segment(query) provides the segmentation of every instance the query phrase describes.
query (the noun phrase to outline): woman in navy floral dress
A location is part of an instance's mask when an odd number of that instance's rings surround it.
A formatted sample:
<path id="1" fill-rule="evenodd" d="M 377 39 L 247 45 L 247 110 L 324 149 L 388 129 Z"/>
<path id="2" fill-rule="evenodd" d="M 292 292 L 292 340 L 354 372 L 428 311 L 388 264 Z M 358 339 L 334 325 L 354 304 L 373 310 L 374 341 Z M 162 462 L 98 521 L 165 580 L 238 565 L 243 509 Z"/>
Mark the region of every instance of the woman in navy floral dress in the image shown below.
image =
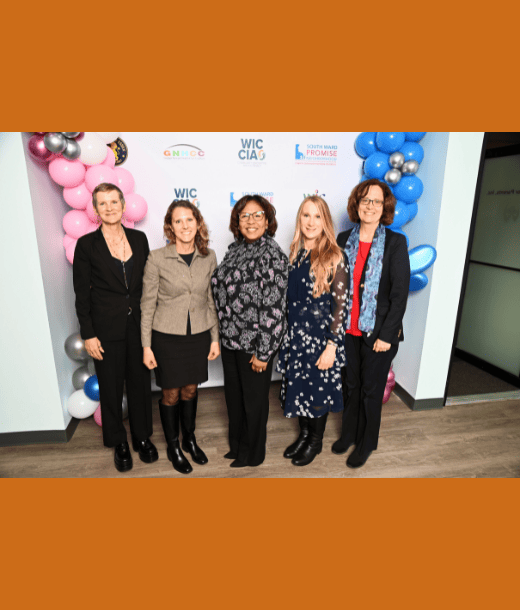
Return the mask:
<path id="1" fill-rule="evenodd" d="M 281 393 L 282 406 L 286 417 L 299 417 L 300 433 L 298 439 L 285 450 L 284 457 L 291 458 L 294 465 L 304 466 L 310 463 L 321 451 L 328 413 L 343 411 L 341 368 L 345 366 L 344 329 L 345 304 L 348 300 L 348 267 L 343 253 L 336 243 L 331 215 L 327 203 L 317 195 L 305 199 L 299 208 L 294 239 L 291 245 L 288 293 L 288 330 L 281 347 L 277 370 L 283 374 Z"/>

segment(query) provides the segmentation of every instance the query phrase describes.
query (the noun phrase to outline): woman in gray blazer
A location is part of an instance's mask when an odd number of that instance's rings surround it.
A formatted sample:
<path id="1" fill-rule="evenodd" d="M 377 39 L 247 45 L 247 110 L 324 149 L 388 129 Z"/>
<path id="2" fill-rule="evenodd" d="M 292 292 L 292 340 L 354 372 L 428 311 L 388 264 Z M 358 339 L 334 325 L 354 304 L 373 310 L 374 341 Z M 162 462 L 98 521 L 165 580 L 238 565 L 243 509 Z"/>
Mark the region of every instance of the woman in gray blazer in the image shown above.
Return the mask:
<path id="1" fill-rule="evenodd" d="M 189 474 L 193 469 L 181 450 L 179 435 L 182 430 L 182 449 L 189 452 L 194 462 L 201 465 L 207 463 L 207 457 L 196 442 L 194 431 L 197 407 L 197 386 L 208 380 L 208 360 L 214 360 L 220 355 L 218 325 L 218 320 L 210 284 L 212 274 L 217 265 L 215 252 L 207 247 L 209 242 L 208 231 L 200 211 L 188 201 L 175 201 L 169 207 L 164 220 L 164 234 L 170 244 L 149 254 L 144 273 L 141 306 L 141 333 L 144 363 L 150 369 L 156 368 L 156 382 L 162 389 L 162 398 L 159 404 L 161 419 L 168 447 L 168 457 L 177 471 L 183 474 Z"/>

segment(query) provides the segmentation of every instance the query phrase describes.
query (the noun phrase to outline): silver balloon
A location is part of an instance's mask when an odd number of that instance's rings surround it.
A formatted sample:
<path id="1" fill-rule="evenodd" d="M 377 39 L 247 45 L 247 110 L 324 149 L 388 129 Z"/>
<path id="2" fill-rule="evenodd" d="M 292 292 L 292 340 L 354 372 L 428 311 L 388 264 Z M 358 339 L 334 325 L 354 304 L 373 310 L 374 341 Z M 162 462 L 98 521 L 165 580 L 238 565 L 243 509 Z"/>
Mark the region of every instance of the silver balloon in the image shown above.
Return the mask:
<path id="1" fill-rule="evenodd" d="M 80 156 L 81 152 L 81 148 L 78 142 L 72 139 L 67 139 L 66 147 L 62 154 L 63 157 L 69 160 L 75 160 Z"/>
<path id="2" fill-rule="evenodd" d="M 72 377 L 72 382 L 75 389 L 76 390 L 84 389 L 83 388 L 87 379 L 91 376 L 87 365 L 84 365 L 75 370 Z"/>
<path id="3" fill-rule="evenodd" d="M 93 359 L 89 359 L 87 363 L 88 370 L 90 375 L 91 376 L 96 374 L 96 371 L 94 361 Z"/>
<path id="4" fill-rule="evenodd" d="M 64 347 L 65 351 L 69 358 L 73 360 L 79 361 L 83 361 L 88 360 L 89 356 L 85 348 L 84 342 L 81 337 L 79 333 L 70 335 L 66 340 Z"/>
<path id="5" fill-rule="evenodd" d="M 64 151 L 66 147 L 67 143 L 67 139 L 62 133 L 58 132 L 50 132 L 44 135 L 44 143 L 47 149 L 51 152 L 58 154 Z"/>
<path id="6" fill-rule="evenodd" d="M 389 160 L 390 165 L 394 168 L 401 168 L 401 167 L 405 162 L 405 156 L 403 153 L 399 152 L 395 152 L 390 155 Z"/>
<path id="7" fill-rule="evenodd" d="M 59 132 L 61 133 L 67 138 L 72 139 L 77 137 L 82 132 Z"/>
<path id="8" fill-rule="evenodd" d="M 403 165 L 401 169 L 404 175 L 411 175 L 416 173 L 418 171 L 419 167 L 419 163 L 415 160 L 411 159 L 413 160 L 406 161 Z"/>
<path id="9" fill-rule="evenodd" d="M 386 172 L 384 179 L 388 184 L 394 185 L 398 183 L 401 179 L 401 173 L 398 169 L 394 168 Z"/>

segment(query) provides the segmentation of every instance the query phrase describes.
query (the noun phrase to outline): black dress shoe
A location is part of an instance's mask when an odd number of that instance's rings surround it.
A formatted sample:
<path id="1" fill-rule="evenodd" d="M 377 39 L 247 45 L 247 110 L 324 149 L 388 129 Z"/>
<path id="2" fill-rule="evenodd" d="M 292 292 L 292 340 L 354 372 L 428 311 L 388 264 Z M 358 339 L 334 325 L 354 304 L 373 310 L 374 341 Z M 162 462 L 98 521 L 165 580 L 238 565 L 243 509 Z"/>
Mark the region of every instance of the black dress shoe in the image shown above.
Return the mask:
<path id="1" fill-rule="evenodd" d="M 235 459 L 230 465 L 231 468 L 240 468 L 247 467 L 248 465 L 248 464 L 244 462 L 237 459 Z"/>
<path id="2" fill-rule="evenodd" d="M 141 460 L 146 463 L 152 463 L 158 460 L 158 452 L 155 446 L 149 438 L 144 441 L 139 441 L 135 439 L 132 439 L 132 443 L 134 451 L 139 452 L 139 456 Z"/>
<path id="3" fill-rule="evenodd" d="M 114 461 L 116 469 L 120 472 L 124 472 L 128 471 L 132 469 L 133 465 L 132 455 L 131 455 L 128 442 L 125 442 L 120 444 L 115 447 L 114 457 Z"/>
<path id="4" fill-rule="evenodd" d="M 351 442 L 350 442 L 345 445 L 342 441 L 341 438 L 334 443 L 333 444 L 331 448 L 332 453 L 339 455 L 341 455 L 347 452 L 350 447 L 355 443 Z"/>
<path id="5" fill-rule="evenodd" d="M 346 462 L 347 466 L 354 469 L 362 467 L 366 462 L 370 456 L 371 452 L 364 454 L 359 453 L 356 448 L 349 457 Z"/>
<path id="6" fill-rule="evenodd" d="M 227 452 L 223 457 L 226 459 L 236 460 L 237 456 L 237 453 L 232 451 Z"/>

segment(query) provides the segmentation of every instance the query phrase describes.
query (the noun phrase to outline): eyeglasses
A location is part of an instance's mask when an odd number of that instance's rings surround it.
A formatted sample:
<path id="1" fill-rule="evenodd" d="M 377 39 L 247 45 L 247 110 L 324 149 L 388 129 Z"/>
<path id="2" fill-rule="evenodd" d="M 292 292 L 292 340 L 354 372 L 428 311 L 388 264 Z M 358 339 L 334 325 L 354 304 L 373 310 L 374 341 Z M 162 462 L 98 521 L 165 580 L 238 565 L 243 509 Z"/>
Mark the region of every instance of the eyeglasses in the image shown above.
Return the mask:
<path id="1" fill-rule="evenodd" d="M 384 202 L 383 200 L 364 198 L 360 200 L 360 205 L 365 206 L 363 207 L 368 207 L 370 203 L 372 203 L 374 207 L 378 209 L 381 208 Z"/>
<path id="2" fill-rule="evenodd" d="M 254 213 L 248 213 L 240 214 L 239 218 L 240 220 L 241 221 L 246 222 L 251 218 L 256 222 L 258 222 L 262 220 L 265 214 L 265 211 L 258 211 Z"/>

